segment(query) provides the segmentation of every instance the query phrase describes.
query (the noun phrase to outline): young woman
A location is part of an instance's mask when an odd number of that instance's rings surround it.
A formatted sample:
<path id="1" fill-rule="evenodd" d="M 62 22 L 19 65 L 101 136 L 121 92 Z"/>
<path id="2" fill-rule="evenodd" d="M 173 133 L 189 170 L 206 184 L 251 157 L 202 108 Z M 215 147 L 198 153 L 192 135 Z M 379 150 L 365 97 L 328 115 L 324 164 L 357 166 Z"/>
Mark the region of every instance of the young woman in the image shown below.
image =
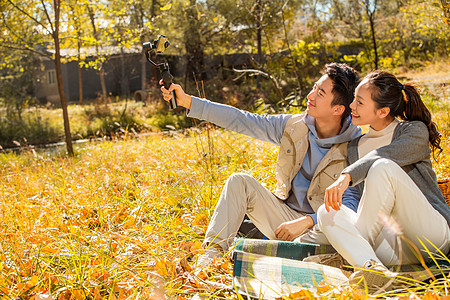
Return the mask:
<path id="1" fill-rule="evenodd" d="M 441 150 L 439 132 L 420 96 L 414 86 L 401 84 L 394 75 L 381 71 L 376 71 L 367 75 L 356 88 L 355 98 L 350 106 L 352 110 L 352 121 L 354 125 L 371 125 L 367 134 L 350 142 L 348 146 L 348 167 L 343 170 L 338 180 L 326 189 L 325 204 L 318 210 L 318 224 L 332 245 L 345 260 L 354 267 L 369 269 L 369 271 L 358 271 L 353 274 L 353 279 L 364 277 L 369 288 L 378 288 L 391 283 L 396 274 L 388 271 L 385 266 L 391 265 L 419 263 L 419 256 L 428 259 L 427 250 L 436 255 L 440 251 L 447 255 L 450 247 L 450 209 L 439 189 L 430 158 L 431 151 Z M 358 190 L 361 196 L 357 213 L 341 205 L 346 188 Z M 376 274 L 373 270 L 383 272 L 383 276 Z"/>

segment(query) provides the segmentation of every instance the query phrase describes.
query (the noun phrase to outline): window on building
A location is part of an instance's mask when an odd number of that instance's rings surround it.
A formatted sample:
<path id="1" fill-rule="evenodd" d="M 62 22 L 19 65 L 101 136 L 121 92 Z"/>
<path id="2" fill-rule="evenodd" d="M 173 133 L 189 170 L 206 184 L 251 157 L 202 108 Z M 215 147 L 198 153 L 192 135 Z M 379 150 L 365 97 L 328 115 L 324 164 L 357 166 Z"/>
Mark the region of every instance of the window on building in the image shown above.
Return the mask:
<path id="1" fill-rule="evenodd" d="M 56 75 L 55 70 L 52 70 L 48 71 L 48 82 L 49 84 L 53 84 L 56 83 Z"/>

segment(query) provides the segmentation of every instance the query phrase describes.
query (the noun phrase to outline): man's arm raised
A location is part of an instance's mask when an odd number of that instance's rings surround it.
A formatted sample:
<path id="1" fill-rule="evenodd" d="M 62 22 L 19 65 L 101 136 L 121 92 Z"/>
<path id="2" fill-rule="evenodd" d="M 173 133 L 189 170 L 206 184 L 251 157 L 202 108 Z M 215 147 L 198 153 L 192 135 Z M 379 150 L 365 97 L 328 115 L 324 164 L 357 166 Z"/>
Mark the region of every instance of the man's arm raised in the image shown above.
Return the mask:
<path id="1" fill-rule="evenodd" d="M 291 115 L 285 114 L 270 115 L 253 113 L 236 108 L 232 106 L 199 98 L 186 94 L 183 90 L 180 85 L 173 84 L 167 89 L 160 87 L 165 101 L 169 101 L 172 97 L 171 92 L 174 91 L 177 99 L 177 105 L 187 108 L 188 112 L 187 116 L 211 122 L 223 128 L 237 132 L 257 139 L 279 145 L 287 122 Z"/>

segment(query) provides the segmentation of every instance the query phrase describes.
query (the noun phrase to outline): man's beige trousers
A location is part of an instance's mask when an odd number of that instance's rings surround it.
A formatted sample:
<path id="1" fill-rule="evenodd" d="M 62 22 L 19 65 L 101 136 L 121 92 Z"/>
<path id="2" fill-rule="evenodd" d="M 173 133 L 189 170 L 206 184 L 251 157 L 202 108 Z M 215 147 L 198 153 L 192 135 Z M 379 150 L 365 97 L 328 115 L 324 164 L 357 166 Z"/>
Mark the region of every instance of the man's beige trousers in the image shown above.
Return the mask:
<path id="1" fill-rule="evenodd" d="M 253 177 L 244 173 L 236 173 L 229 177 L 224 187 L 208 227 L 205 238 L 204 245 L 208 243 L 218 244 L 226 251 L 232 244 L 246 213 L 257 228 L 269 239 L 276 239 L 275 232 L 279 225 L 285 222 L 297 219 L 305 215 L 292 209 L 274 195 Z M 319 243 L 328 244 L 323 234 L 317 231 L 318 227 L 314 225 L 313 229 L 304 234 L 296 240 L 308 243 Z"/>

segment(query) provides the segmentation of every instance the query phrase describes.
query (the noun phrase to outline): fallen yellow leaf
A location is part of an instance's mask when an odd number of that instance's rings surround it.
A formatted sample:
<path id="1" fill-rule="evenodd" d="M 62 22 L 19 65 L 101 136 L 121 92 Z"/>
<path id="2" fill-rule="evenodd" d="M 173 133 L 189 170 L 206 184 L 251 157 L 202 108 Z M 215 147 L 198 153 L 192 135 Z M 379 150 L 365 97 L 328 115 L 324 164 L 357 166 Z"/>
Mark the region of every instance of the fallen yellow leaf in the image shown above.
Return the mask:
<path id="1" fill-rule="evenodd" d="M 148 233 L 152 233 L 154 228 L 154 226 L 151 226 L 147 225 L 143 227 L 143 230 Z"/>
<path id="2" fill-rule="evenodd" d="M 206 225 L 208 223 L 208 219 L 206 215 L 204 214 L 198 214 L 200 215 L 196 215 L 194 220 L 192 224 L 193 226 L 202 225 Z"/>
<path id="3" fill-rule="evenodd" d="M 203 249 L 202 247 L 202 243 L 199 241 L 197 239 L 191 247 L 190 250 L 192 252 L 198 252 L 196 251 L 201 250 Z"/>
<path id="4" fill-rule="evenodd" d="M 43 253 L 47 253 L 54 254 L 58 253 L 58 249 L 56 249 L 50 246 L 51 245 L 47 245 L 45 246 L 41 249 L 42 254 Z"/>
<path id="5" fill-rule="evenodd" d="M 86 295 L 84 291 L 85 290 L 78 289 L 76 290 L 71 291 L 72 295 L 71 299 L 78 300 L 82 300 L 86 299 Z"/>
<path id="6" fill-rule="evenodd" d="M 164 277 L 167 277 L 168 275 L 167 267 L 166 265 L 166 261 L 163 259 L 161 259 L 157 261 L 155 266 L 158 273 L 160 275 Z"/>
<path id="7" fill-rule="evenodd" d="M 100 294 L 98 287 L 95 287 L 93 294 L 94 298 L 94 300 L 103 300 L 103 298 Z"/>
<path id="8" fill-rule="evenodd" d="M 35 275 L 33 275 L 27 283 L 27 287 L 30 288 L 31 288 L 37 285 L 39 281 L 39 278 Z"/>

